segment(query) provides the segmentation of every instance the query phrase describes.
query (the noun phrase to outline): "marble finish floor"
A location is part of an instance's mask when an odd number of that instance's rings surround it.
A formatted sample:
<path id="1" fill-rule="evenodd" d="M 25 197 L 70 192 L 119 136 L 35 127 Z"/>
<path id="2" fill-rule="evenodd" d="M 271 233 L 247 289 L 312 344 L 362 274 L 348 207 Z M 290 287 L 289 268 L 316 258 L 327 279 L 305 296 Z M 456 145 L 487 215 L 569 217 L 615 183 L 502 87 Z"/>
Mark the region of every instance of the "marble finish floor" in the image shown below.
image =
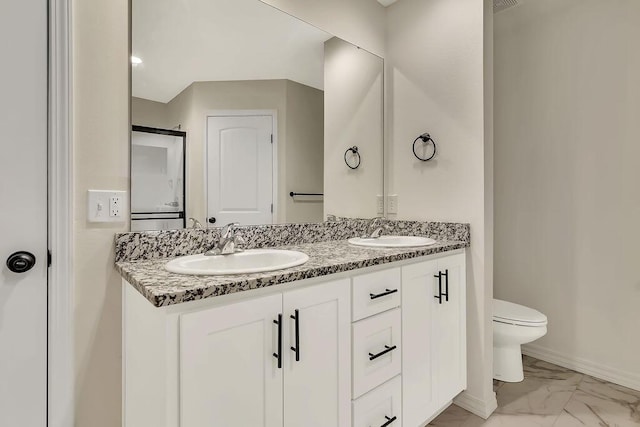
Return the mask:
<path id="1" fill-rule="evenodd" d="M 604 381 L 561 367 L 525 356 L 524 361 L 525 381 L 518 383 L 505 383 L 494 380 L 494 389 L 497 395 L 498 407 L 489 419 L 485 420 L 453 405 L 433 421 L 428 426 L 451 427 L 583 427 L 640 427 L 640 392 Z"/>

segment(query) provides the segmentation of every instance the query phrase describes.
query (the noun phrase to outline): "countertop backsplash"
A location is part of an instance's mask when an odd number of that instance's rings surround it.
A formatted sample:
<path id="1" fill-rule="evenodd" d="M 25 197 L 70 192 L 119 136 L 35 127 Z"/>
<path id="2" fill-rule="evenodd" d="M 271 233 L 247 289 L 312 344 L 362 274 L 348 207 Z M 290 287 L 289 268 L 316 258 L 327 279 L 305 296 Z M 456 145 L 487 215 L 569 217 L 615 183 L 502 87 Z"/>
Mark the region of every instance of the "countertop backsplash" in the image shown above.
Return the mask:
<path id="1" fill-rule="evenodd" d="M 125 262 L 171 258 L 179 256 L 202 253 L 211 248 L 220 237 L 221 228 L 201 228 L 160 231 L 117 233 L 115 237 L 115 262 Z M 338 220 L 320 223 L 285 224 L 241 226 L 237 228 L 246 241 L 245 249 L 314 243 L 343 240 L 364 235 L 370 220 L 339 218 Z M 385 219 L 380 222 L 390 227 L 382 234 L 426 236 L 442 242 L 451 241 L 470 243 L 470 225 L 463 223 L 431 222 L 427 221 L 400 221 Z"/>

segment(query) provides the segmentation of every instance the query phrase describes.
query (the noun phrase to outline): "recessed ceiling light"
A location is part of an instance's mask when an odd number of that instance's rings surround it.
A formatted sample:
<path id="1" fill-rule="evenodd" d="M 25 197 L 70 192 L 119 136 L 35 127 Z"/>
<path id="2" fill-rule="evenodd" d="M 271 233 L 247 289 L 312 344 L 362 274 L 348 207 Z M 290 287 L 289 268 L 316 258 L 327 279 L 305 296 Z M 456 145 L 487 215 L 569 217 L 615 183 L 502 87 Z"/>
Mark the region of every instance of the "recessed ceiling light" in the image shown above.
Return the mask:
<path id="1" fill-rule="evenodd" d="M 142 59 L 138 57 L 134 56 L 131 56 L 131 64 L 134 66 L 141 64 L 142 64 Z"/>

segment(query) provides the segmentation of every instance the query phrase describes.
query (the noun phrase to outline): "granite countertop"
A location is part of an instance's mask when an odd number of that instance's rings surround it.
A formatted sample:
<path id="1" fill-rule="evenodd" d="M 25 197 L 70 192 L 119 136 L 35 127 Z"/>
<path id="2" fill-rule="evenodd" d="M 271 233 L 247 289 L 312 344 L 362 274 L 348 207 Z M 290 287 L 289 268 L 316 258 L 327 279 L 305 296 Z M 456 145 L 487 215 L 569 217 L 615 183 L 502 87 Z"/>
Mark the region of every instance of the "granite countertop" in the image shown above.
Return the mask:
<path id="1" fill-rule="evenodd" d="M 160 307 L 229 294 L 347 271 L 433 254 L 469 247 L 469 241 L 442 241 L 430 246 L 418 248 L 372 248 L 358 247 L 348 244 L 347 240 L 338 240 L 276 247 L 280 249 L 289 249 L 304 252 L 309 256 L 309 261 L 303 265 L 287 269 L 269 272 L 241 275 L 207 276 L 184 275 L 167 272 L 163 265 L 172 258 L 117 262 L 116 267 L 122 276 L 156 307 Z"/>

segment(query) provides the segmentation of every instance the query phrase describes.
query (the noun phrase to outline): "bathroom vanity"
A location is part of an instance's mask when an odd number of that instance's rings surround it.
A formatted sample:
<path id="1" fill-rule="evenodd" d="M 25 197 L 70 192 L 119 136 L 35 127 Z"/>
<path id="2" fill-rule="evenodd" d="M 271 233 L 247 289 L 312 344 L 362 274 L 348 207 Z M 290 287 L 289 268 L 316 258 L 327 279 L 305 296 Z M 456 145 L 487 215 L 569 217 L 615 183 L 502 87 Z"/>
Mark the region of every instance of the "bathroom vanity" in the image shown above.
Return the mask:
<path id="1" fill-rule="evenodd" d="M 422 426 L 441 412 L 466 385 L 465 280 L 465 249 L 469 244 L 468 240 L 441 240 L 428 247 L 383 249 L 355 247 L 344 240 L 318 241 L 285 246 L 307 254 L 310 260 L 302 266 L 272 272 L 227 276 L 181 276 L 164 270 L 165 258 L 120 261 L 117 266 L 123 277 L 123 354 L 124 425 L 169 427 L 230 426 L 304 427 L 317 426 Z"/>

